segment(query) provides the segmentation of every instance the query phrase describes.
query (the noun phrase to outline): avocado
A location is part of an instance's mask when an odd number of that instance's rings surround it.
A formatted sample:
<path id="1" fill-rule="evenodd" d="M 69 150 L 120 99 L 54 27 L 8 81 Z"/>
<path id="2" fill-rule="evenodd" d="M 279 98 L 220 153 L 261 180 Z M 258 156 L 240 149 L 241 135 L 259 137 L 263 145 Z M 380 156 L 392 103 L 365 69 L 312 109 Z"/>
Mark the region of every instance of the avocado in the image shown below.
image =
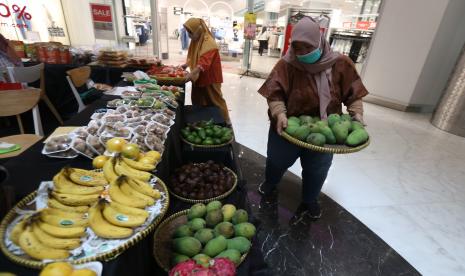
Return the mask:
<path id="1" fill-rule="evenodd" d="M 234 237 L 236 238 L 228 239 L 227 242 L 227 249 L 235 249 L 239 251 L 241 253 L 245 253 L 249 251 L 251 246 L 251 243 L 247 238 L 243 237 Z"/>
<path id="2" fill-rule="evenodd" d="M 214 200 L 216 201 L 211 201 L 211 202 L 207 204 L 206 209 L 207 212 L 217 209 L 220 209 L 222 207 L 222 203 L 220 201 Z"/>
<path id="3" fill-rule="evenodd" d="M 335 123 L 340 122 L 341 120 L 341 118 L 339 114 L 330 114 L 328 117 L 328 125 L 331 127 L 333 127 Z"/>
<path id="4" fill-rule="evenodd" d="M 207 211 L 206 206 L 202 203 L 196 203 L 198 204 L 194 204 L 189 210 L 187 215 L 189 220 L 193 219 L 194 218 L 200 218 L 204 217 Z"/>
<path id="5" fill-rule="evenodd" d="M 306 142 L 311 144 L 314 145 L 322 147 L 325 145 L 326 141 L 326 139 L 324 135 L 320 133 L 312 133 L 307 137 Z"/>
<path id="6" fill-rule="evenodd" d="M 241 259 L 241 254 L 238 250 L 234 249 L 227 249 L 215 257 L 219 258 L 222 257 L 227 258 L 232 261 L 235 265 L 238 265 L 240 263 Z"/>
<path id="7" fill-rule="evenodd" d="M 178 238 L 173 240 L 174 250 L 176 253 L 190 257 L 192 257 L 200 252 L 200 251 L 202 247 L 201 242 L 196 239 L 192 237 L 181 237 L 183 238 Z"/>
<path id="8" fill-rule="evenodd" d="M 219 236 L 209 241 L 205 246 L 202 252 L 207 255 L 213 258 L 219 254 L 227 248 L 227 242 L 226 238 L 222 236 Z"/>
<path id="9" fill-rule="evenodd" d="M 231 221 L 232 218 L 236 210 L 236 207 L 234 205 L 230 204 L 226 204 L 221 208 L 223 215 L 223 221 Z"/>
<path id="10" fill-rule="evenodd" d="M 226 238 L 230 238 L 234 236 L 234 227 L 232 223 L 228 222 L 220 222 L 222 223 L 217 224 L 214 229 L 215 235 L 216 236 L 222 235 L 223 236 Z"/>
<path id="11" fill-rule="evenodd" d="M 355 130 L 348 136 L 346 140 L 346 144 L 350 146 L 357 146 L 364 143 L 368 140 L 369 137 L 367 131 L 364 129 L 359 129 Z"/>
<path id="12" fill-rule="evenodd" d="M 255 235 L 256 231 L 256 229 L 254 225 L 250 223 L 246 222 L 244 222 L 234 226 L 235 235 L 236 237 L 241 236 L 250 239 Z"/>
<path id="13" fill-rule="evenodd" d="M 206 221 L 202 218 L 195 218 L 188 222 L 189 227 L 194 231 L 194 232 L 199 230 L 205 228 L 206 224 Z"/>
<path id="14" fill-rule="evenodd" d="M 173 236 L 175 238 L 179 238 L 183 237 L 192 236 L 193 234 L 192 229 L 187 225 L 181 225 L 174 231 Z"/>
<path id="15" fill-rule="evenodd" d="M 176 254 L 172 257 L 171 262 L 172 266 L 174 266 L 178 264 L 179 263 L 186 261 L 190 259 L 188 256 Z"/>
<path id="16" fill-rule="evenodd" d="M 221 210 L 219 209 L 215 209 L 217 210 L 214 210 L 207 212 L 206 219 L 206 223 L 208 227 L 214 227 L 219 223 L 223 221 L 223 215 Z"/>
<path id="17" fill-rule="evenodd" d="M 209 241 L 215 237 L 214 232 L 212 229 L 206 228 L 202 228 L 204 229 L 200 229 L 194 234 L 194 238 L 195 238 L 201 242 L 204 245 Z"/>
<path id="18" fill-rule="evenodd" d="M 332 128 L 333 133 L 336 138 L 336 142 L 339 144 L 344 144 L 348 136 L 348 129 L 345 123 L 341 122 L 336 122 Z"/>
<path id="19" fill-rule="evenodd" d="M 243 222 L 247 222 L 248 220 L 248 215 L 247 211 L 246 211 L 242 209 L 237 209 L 232 218 L 232 223 L 234 224 L 238 224 Z"/>

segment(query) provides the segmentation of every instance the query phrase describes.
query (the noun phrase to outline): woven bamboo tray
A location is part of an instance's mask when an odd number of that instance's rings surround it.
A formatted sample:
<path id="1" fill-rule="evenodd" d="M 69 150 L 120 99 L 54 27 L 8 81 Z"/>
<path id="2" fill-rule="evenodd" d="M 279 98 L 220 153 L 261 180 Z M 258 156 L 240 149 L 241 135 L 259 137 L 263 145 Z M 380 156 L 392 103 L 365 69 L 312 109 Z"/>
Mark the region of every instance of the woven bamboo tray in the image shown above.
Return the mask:
<path id="1" fill-rule="evenodd" d="M 68 261 L 71 264 L 76 265 L 96 261 L 108 261 L 114 259 L 126 250 L 149 235 L 162 220 L 168 209 L 170 201 L 167 186 L 159 177 L 155 186 L 160 192 L 164 192 L 166 196 L 165 203 L 160 213 L 148 227 L 138 233 L 126 242 L 110 251 L 90 257 L 77 259 L 76 260 Z M 4 255 L 13 262 L 26 267 L 37 269 L 42 269 L 47 264 L 39 260 L 35 260 L 26 255 L 16 255 L 8 251 L 5 242 L 5 236 L 8 225 L 16 218 L 17 214 L 15 211 L 16 208 L 21 209 L 30 209 L 36 207 L 32 204 L 28 205 L 36 197 L 37 191 L 34 191 L 16 204 L 15 207 L 11 209 L 3 219 L 0 225 L 0 248 Z"/>
<path id="2" fill-rule="evenodd" d="M 150 77 L 157 80 L 157 84 L 166 85 L 182 86 L 186 83 L 186 79 L 182 77 L 161 77 L 154 75 L 150 75 Z"/>
<path id="3" fill-rule="evenodd" d="M 226 146 L 230 144 L 234 141 L 234 137 L 231 138 L 231 140 L 225 143 L 220 144 L 216 145 L 200 145 L 192 143 L 188 141 L 181 135 L 181 140 L 185 143 L 195 148 L 200 148 L 211 149 L 218 148 Z"/>
<path id="4" fill-rule="evenodd" d="M 168 187 L 170 193 L 176 198 L 182 201 L 193 204 L 200 203 L 207 203 L 212 201 L 219 200 L 223 199 L 227 197 L 236 189 L 237 185 L 237 175 L 230 169 L 226 167 L 223 168 L 233 175 L 233 184 L 230 190 L 216 197 L 205 199 L 193 199 L 185 198 L 175 193 Z"/>
<path id="5" fill-rule="evenodd" d="M 363 144 L 356 147 L 351 147 L 344 145 L 330 145 L 328 144 L 323 147 L 318 146 L 303 142 L 291 136 L 285 132 L 282 132 L 282 137 L 287 140 L 291 143 L 304 148 L 314 151 L 324 153 L 341 154 L 345 154 L 354 153 L 360 151 L 365 148 L 370 144 L 370 139 L 369 139 Z"/>
<path id="6" fill-rule="evenodd" d="M 158 265 L 163 268 L 168 273 L 172 265 L 170 265 L 172 254 L 172 248 L 171 239 L 172 235 L 177 227 L 184 224 L 188 222 L 187 215 L 189 210 L 187 209 L 174 214 L 164 220 L 160 225 L 155 232 L 154 237 L 153 255 Z M 241 257 L 241 262 L 236 266 L 238 266 L 245 260 L 249 252 L 245 252 Z"/>

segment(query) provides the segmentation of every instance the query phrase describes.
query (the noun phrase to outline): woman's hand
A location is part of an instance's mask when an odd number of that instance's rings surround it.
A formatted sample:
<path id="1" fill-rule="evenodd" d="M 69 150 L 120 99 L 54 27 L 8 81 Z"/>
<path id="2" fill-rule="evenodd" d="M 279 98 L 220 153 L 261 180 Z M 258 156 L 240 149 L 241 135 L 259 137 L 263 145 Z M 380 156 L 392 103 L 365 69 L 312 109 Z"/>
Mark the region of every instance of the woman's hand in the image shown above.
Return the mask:
<path id="1" fill-rule="evenodd" d="M 183 64 L 179 66 L 184 70 L 186 70 L 188 66 L 187 62 L 186 64 Z"/>
<path id="2" fill-rule="evenodd" d="M 199 68 L 196 68 L 190 72 L 186 77 L 186 82 L 190 81 L 195 82 L 199 78 L 200 70 Z"/>
<path id="3" fill-rule="evenodd" d="M 288 127 L 288 122 L 287 117 L 285 113 L 279 113 L 277 117 L 277 129 L 276 129 L 279 135 L 281 135 L 283 130 Z"/>
<path id="4" fill-rule="evenodd" d="M 364 125 L 365 126 L 367 125 L 365 124 L 363 119 L 363 115 L 357 113 L 355 114 L 354 114 L 352 118 L 353 118 L 353 120 L 357 121 Z"/>

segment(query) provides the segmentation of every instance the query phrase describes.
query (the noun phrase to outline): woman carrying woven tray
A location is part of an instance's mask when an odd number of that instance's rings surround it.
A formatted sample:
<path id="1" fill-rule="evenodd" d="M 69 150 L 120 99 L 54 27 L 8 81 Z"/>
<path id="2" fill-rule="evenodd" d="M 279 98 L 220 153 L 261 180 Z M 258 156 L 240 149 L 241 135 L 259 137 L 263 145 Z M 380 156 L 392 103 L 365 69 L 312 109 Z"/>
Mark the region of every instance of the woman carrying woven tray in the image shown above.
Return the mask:
<path id="1" fill-rule="evenodd" d="M 259 192 L 269 200 L 276 196 L 276 188 L 283 175 L 292 164 L 299 158 L 302 166 L 302 203 L 297 212 L 307 211 L 310 217 L 318 219 L 321 215 L 321 210 L 317 200 L 333 159 L 333 154 L 320 153 L 299 147 L 283 139 L 280 135 L 287 126 L 287 117 L 304 115 L 319 116 L 323 119 L 327 119 L 327 114 L 342 113 L 342 103 L 346 106 L 349 113 L 354 119 L 363 122 L 363 111 L 362 98 L 368 94 L 351 60 L 347 57 L 332 51 L 327 41 L 320 33 L 319 25 L 312 18 L 304 17 L 296 24 L 291 36 L 291 47 L 284 57 L 277 63 L 267 79 L 258 92 L 267 99 L 269 107 L 269 116 L 271 121 L 268 139 L 265 181 L 259 186 Z"/>
<path id="2" fill-rule="evenodd" d="M 222 95 L 221 86 L 223 80 L 221 63 L 218 46 L 213 36 L 204 21 L 198 18 L 191 18 L 184 23 L 185 27 L 191 40 L 188 51 L 187 62 L 183 67 L 190 67 L 190 73 L 187 77 L 187 81 L 192 81 L 192 93 L 191 97 L 193 105 L 204 106 L 216 106 L 220 109 L 226 123 L 230 125 L 230 119 L 226 103 Z"/>

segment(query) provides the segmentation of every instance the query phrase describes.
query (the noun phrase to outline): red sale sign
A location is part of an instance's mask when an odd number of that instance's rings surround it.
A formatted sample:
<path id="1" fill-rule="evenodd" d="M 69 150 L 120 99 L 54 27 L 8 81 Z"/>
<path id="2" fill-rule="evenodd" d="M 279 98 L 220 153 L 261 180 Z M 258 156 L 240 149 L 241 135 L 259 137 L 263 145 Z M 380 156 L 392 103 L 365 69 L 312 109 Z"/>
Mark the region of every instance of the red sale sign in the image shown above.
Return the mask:
<path id="1" fill-rule="evenodd" d="M 370 26 L 370 22 L 366 21 L 358 21 L 356 24 L 356 29 L 367 30 L 368 30 Z"/>
<path id="2" fill-rule="evenodd" d="M 112 22 L 111 6 L 109 5 L 93 4 L 89 4 L 91 5 L 91 9 L 93 21 L 100 22 Z"/>

